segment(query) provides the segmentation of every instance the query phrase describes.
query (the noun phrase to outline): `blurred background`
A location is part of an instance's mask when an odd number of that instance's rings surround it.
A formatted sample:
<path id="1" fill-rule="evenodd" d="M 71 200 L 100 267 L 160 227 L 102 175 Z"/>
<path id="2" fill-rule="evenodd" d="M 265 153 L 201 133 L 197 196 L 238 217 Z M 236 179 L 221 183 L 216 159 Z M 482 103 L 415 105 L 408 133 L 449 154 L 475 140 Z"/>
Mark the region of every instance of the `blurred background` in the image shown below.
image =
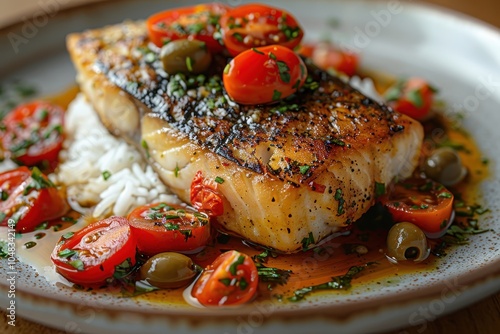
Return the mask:
<path id="1" fill-rule="evenodd" d="M 473 1 L 467 0 L 399 0 L 403 2 L 420 2 L 434 4 L 464 13 L 482 20 L 500 28 L 500 1 L 496 0 L 475 0 Z M 15 22 L 21 17 L 30 13 L 39 6 L 39 2 L 47 4 L 52 2 L 58 4 L 62 7 L 72 7 L 84 3 L 103 1 L 107 0 L 0 0 L 0 28 Z M 368 1 L 380 1 L 378 0 L 365 0 Z"/>

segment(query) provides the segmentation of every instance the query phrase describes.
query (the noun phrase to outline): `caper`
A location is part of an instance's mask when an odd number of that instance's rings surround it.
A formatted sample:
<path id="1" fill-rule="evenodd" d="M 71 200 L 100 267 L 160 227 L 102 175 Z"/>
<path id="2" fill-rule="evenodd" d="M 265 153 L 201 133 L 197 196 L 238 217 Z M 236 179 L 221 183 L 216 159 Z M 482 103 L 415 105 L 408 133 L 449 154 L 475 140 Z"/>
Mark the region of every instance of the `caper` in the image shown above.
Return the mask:
<path id="1" fill-rule="evenodd" d="M 162 47 L 160 54 L 160 59 L 162 60 L 163 66 L 166 72 L 171 74 L 180 73 L 201 73 L 207 70 L 212 60 L 211 54 L 208 50 L 205 43 L 195 40 L 180 39 L 170 42 Z"/>
<path id="2" fill-rule="evenodd" d="M 408 222 L 401 222 L 392 226 L 388 233 L 387 240 L 387 256 L 390 261 L 394 262 L 410 260 L 415 262 L 419 262 L 425 260 L 429 256 L 430 250 L 427 243 L 427 239 L 423 231 L 417 226 Z"/>
<path id="3" fill-rule="evenodd" d="M 443 147 L 434 151 L 425 162 L 423 169 L 426 175 L 430 178 L 447 186 L 453 186 L 462 180 L 467 173 L 467 169 L 463 165 L 459 156 L 456 151 L 451 148 Z"/>
<path id="4" fill-rule="evenodd" d="M 173 252 L 163 252 L 155 255 L 147 260 L 140 268 L 140 275 L 141 279 L 156 287 L 163 288 L 179 288 L 188 285 L 194 278 L 197 274 L 195 266 L 191 259 L 185 255 Z"/>

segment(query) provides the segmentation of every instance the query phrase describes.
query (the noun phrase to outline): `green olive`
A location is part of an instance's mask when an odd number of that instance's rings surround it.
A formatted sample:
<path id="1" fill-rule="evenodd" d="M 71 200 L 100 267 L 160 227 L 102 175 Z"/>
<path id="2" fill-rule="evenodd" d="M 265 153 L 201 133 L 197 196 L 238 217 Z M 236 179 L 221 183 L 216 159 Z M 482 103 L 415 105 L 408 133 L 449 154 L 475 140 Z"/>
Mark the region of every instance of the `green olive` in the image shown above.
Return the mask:
<path id="1" fill-rule="evenodd" d="M 447 186 L 455 185 L 463 179 L 467 173 L 467 169 L 463 165 L 459 156 L 456 151 L 451 148 L 446 147 L 440 148 L 434 151 L 425 162 L 423 169 L 426 175 L 430 178 Z"/>
<path id="2" fill-rule="evenodd" d="M 211 63 L 212 59 L 211 53 L 208 50 L 205 43 L 195 40 L 180 39 L 170 42 L 164 46 L 162 48 L 160 52 L 160 59 L 162 60 L 163 66 L 166 72 L 171 74 L 182 73 L 201 73 L 207 70 Z"/>
<path id="3" fill-rule="evenodd" d="M 182 254 L 171 252 L 163 252 L 155 255 L 147 260 L 140 268 L 140 276 L 142 280 L 146 280 L 150 284 L 159 288 L 179 288 L 188 285 L 194 278 L 197 274 L 194 264 L 190 258 Z"/>
<path id="4" fill-rule="evenodd" d="M 425 260 L 429 256 L 430 250 L 427 243 L 427 239 L 423 231 L 417 226 L 408 222 L 401 222 L 392 226 L 388 233 L 387 240 L 387 258 L 393 262 L 410 260 L 415 262 L 419 262 Z"/>

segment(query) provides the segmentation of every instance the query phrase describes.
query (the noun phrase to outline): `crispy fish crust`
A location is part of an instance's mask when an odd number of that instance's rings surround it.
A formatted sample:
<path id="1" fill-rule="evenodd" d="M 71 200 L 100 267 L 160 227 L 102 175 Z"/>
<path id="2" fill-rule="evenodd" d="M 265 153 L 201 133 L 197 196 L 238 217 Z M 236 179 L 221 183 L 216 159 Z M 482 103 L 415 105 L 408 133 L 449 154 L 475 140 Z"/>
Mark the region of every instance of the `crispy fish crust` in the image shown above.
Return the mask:
<path id="1" fill-rule="evenodd" d="M 165 183 L 186 202 L 190 202 L 190 186 L 195 174 L 201 170 L 206 180 L 223 179 L 221 184 L 212 182 L 223 199 L 225 213 L 217 219 L 218 227 L 253 242 L 284 252 L 293 252 L 301 249 L 303 240 L 313 238 L 315 243 L 334 233 L 346 228 L 374 204 L 376 183 L 388 184 L 396 177 L 407 178 L 416 167 L 423 135 L 422 126 L 416 121 L 375 102 L 335 77 L 308 64 L 308 71 L 314 83 L 303 88 L 288 100 L 276 105 L 241 106 L 230 101 L 224 91 L 220 76 L 227 59 L 216 59 L 210 73 L 202 76 L 169 75 L 163 71 L 157 50 L 148 43 L 144 22 L 126 22 L 117 25 L 70 35 L 68 39 L 68 48 L 78 73 L 77 81 L 104 123 L 112 133 L 147 148 L 149 160 Z"/>

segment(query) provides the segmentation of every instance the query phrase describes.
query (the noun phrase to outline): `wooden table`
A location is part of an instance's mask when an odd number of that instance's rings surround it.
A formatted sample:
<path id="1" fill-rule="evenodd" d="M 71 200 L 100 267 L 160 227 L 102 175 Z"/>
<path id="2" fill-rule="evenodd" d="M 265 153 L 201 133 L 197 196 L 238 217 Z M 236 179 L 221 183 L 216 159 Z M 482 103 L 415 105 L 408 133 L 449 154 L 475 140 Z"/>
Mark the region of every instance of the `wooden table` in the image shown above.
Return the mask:
<path id="1" fill-rule="evenodd" d="M 484 334 L 496 334 L 500 332 L 500 292 L 466 308 L 426 324 L 425 329 L 422 325 L 389 332 L 393 334 L 444 334 L 448 333 L 461 334 L 479 333 Z M 426 0 L 425 2 L 436 4 L 469 14 L 500 28 L 500 0 Z M 9 326 L 6 322 L 5 313 L 1 311 L 0 326 L 0 333 L 9 334 L 62 334 L 66 332 L 49 328 L 17 317 L 16 327 Z M 0 27 L 15 17 L 24 15 L 34 8 L 38 0 L 0 0 L 0 22 Z M 80 3 L 100 0 L 73 0 L 72 3 Z"/>

